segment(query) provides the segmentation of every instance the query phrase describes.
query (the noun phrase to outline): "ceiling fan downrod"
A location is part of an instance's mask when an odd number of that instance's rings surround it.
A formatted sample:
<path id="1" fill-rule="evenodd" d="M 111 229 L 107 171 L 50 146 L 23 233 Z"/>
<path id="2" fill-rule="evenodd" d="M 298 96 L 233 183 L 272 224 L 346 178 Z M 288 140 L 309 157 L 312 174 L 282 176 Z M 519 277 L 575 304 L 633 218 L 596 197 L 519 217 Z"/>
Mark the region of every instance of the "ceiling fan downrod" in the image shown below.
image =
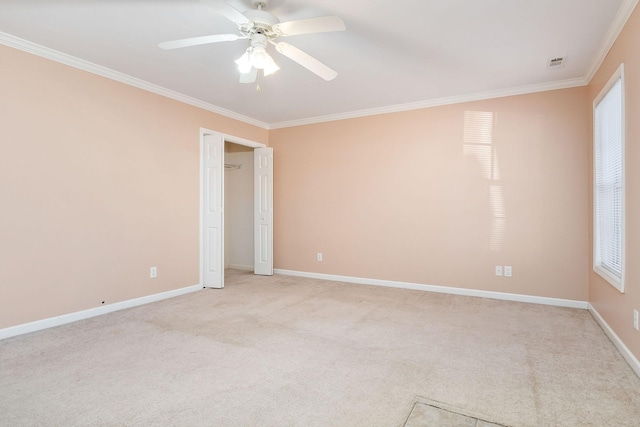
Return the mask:
<path id="1" fill-rule="evenodd" d="M 251 0 L 252 5 L 259 10 L 263 10 L 262 9 L 267 7 L 269 2 L 267 1 L 269 0 Z"/>

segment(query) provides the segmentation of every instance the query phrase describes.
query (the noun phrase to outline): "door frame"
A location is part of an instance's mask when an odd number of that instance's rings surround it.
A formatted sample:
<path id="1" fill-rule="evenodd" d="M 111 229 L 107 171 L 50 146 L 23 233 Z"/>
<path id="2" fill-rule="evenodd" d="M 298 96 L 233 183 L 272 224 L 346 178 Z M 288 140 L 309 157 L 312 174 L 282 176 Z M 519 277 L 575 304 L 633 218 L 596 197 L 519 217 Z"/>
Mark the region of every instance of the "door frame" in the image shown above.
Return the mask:
<path id="1" fill-rule="evenodd" d="M 201 127 L 200 132 L 199 157 L 199 281 L 200 285 L 204 287 L 204 220 L 204 174 L 203 155 L 205 135 L 220 135 L 223 141 L 237 144 L 253 148 L 267 148 L 266 144 L 261 143 L 221 132 Z M 221 200 L 224 200 L 224 168 L 222 171 L 222 189 Z M 222 243 L 221 257 L 224 253 L 224 228 L 223 226 Z M 224 207 L 222 213 L 222 222 L 224 225 Z M 223 164 L 224 162 L 224 145 L 222 150 Z M 223 275 L 223 288 L 224 286 L 224 273 Z M 220 265 L 224 268 L 222 262 Z"/>

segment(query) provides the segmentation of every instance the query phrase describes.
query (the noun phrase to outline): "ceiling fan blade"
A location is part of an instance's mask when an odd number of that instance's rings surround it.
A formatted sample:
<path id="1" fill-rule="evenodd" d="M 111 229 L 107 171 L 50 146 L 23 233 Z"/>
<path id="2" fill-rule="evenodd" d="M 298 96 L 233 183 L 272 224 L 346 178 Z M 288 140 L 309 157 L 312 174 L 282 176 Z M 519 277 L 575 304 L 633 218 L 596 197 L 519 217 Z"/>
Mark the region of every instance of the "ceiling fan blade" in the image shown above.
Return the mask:
<path id="1" fill-rule="evenodd" d="M 219 35 L 213 35 L 197 37 L 182 39 L 160 43 L 159 47 L 166 50 L 186 47 L 219 42 L 231 41 L 235 41 L 242 38 L 247 38 L 231 34 L 223 34 Z"/>
<path id="2" fill-rule="evenodd" d="M 200 0 L 201 2 L 206 4 L 216 11 L 218 13 L 224 16 L 231 21 L 237 24 L 250 24 L 253 22 L 248 18 L 241 12 L 232 6 L 224 0 Z"/>
<path id="3" fill-rule="evenodd" d="M 304 34 L 340 31 L 345 31 L 346 27 L 343 21 L 338 16 L 324 16 L 326 17 L 321 17 L 298 20 L 279 23 L 273 26 L 273 28 L 280 36 L 288 36 Z"/>
<path id="4" fill-rule="evenodd" d="M 276 49 L 280 53 L 301 65 L 317 75 L 327 81 L 333 80 L 337 76 L 337 72 L 333 70 L 321 62 L 299 49 L 285 42 L 278 43 L 275 43 Z"/>
<path id="5" fill-rule="evenodd" d="M 240 75 L 240 83 L 253 83 L 257 80 L 258 69 L 254 67 L 252 67 L 250 72 L 243 74 Z"/>

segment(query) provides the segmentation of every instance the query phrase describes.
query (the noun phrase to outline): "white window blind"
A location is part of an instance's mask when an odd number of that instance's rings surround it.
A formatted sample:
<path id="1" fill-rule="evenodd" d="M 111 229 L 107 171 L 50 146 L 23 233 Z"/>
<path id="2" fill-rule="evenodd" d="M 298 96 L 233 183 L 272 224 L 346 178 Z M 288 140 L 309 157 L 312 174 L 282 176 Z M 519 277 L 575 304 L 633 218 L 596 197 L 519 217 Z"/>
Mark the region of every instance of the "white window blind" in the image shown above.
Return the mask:
<path id="1" fill-rule="evenodd" d="M 622 292 L 623 290 L 624 254 L 624 175 L 623 171 L 624 151 L 624 110 L 623 73 L 621 67 L 597 99 L 594 109 L 594 247 L 594 270 Z"/>

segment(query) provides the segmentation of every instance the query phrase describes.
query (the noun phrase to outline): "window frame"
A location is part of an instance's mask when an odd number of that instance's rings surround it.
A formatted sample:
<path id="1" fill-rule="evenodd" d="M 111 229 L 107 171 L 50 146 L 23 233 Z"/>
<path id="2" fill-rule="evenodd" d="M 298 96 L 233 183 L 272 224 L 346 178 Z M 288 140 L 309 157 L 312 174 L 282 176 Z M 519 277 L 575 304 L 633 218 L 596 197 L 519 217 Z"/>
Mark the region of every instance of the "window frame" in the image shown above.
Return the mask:
<path id="1" fill-rule="evenodd" d="M 626 244 L 626 221 L 625 217 L 626 195 L 625 153 L 626 137 L 626 118 L 624 64 L 621 64 L 600 92 L 593 102 L 593 216 L 593 271 L 599 275 L 619 291 L 624 294 L 626 259 L 626 252 L 625 248 Z M 621 177 L 621 204 L 620 251 L 621 273 L 620 278 L 608 269 L 603 266 L 600 254 L 600 242 L 598 226 L 598 200 L 597 196 L 598 188 L 597 162 L 599 157 L 597 140 L 598 136 L 597 131 L 597 122 L 596 109 L 602 100 L 609 94 L 611 90 L 618 81 L 620 81 L 621 99 L 621 161 L 620 169 Z"/>

